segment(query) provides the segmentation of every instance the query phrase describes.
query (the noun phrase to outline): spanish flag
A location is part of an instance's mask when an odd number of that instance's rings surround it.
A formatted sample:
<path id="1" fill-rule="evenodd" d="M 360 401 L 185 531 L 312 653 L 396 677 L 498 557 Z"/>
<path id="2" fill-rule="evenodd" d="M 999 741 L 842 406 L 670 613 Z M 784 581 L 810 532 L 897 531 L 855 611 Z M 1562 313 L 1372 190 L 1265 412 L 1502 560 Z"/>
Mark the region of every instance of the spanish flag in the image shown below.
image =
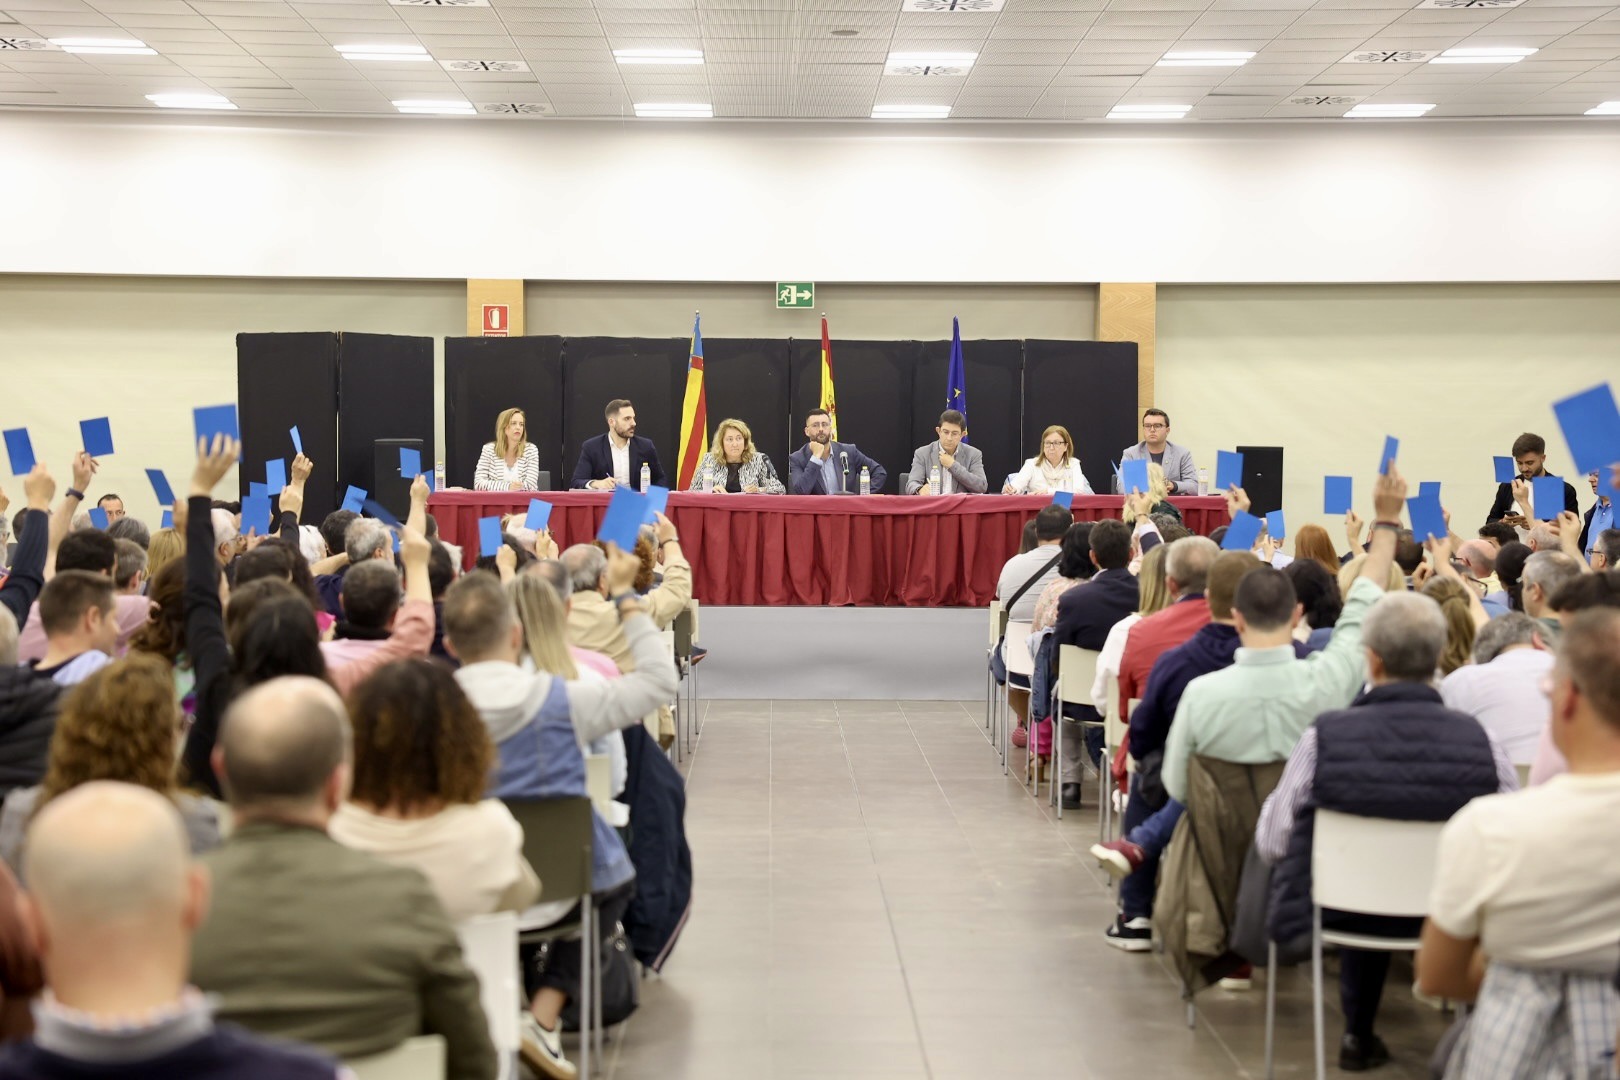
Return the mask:
<path id="1" fill-rule="evenodd" d="M 703 351 L 699 317 L 695 317 L 689 356 L 689 362 L 683 408 L 678 464 L 678 490 L 684 491 L 690 488 L 692 480 L 708 451 L 706 404 Z"/>
<path id="2" fill-rule="evenodd" d="M 829 414 L 831 430 L 831 437 L 835 442 L 838 437 L 837 412 L 833 371 L 830 352 L 830 341 L 827 320 L 824 314 L 821 320 L 821 381 L 819 407 L 825 409 Z"/>

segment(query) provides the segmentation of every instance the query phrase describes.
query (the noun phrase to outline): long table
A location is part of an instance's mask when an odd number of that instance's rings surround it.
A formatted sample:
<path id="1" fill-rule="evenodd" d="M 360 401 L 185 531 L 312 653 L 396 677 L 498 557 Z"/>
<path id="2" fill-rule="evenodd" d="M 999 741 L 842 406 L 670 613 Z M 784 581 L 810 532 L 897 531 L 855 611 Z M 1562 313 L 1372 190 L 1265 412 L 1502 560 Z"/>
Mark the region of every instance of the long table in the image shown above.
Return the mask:
<path id="1" fill-rule="evenodd" d="M 994 597 L 1000 567 L 1018 548 L 1022 525 L 1050 501 L 1046 496 L 952 495 L 938 497 L 739 495 L 674 492 L 667 511 L 681 533 L 684 551 L 693 566 L 695 598 L 708 605 L 835 606 L 984 606 Z M 554 506 L 550 527 L 559 547 L 593 540 L 610 496 L 601 492 L 477 492 L 453 489 L 431 495 L 429 505 L 444 540 L 460 545 L 469 568 L 478 555 L 479 518 L 526 511 L 530 498 L 540 497 Z M 1225 502 L 1220 496 L 1171 497 L 1192 531 L 1205 534 L 1228 521 Z M 1074 517 L 1082 521 L 1119 516 L 1123 500 L 1118 495 L 1078 495 L 1073 500 Z"/>

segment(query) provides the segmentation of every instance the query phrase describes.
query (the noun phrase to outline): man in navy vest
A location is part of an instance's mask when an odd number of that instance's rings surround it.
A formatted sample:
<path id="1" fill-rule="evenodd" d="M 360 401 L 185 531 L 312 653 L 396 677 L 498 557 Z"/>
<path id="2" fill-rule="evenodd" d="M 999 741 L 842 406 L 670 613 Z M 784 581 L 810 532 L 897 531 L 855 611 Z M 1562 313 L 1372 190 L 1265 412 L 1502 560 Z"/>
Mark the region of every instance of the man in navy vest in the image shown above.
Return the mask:
<path id="1" fill-rule="evenodd" d="M 1376 818 L 1444 822 L 1476 796 L 1517 789 L 1517 775 L 1506 752 L 1472 716 L 1445 707 L 1432 681 L 1447 639 L 1446 621 L 1435 601 L 1418 593 L 1384 595 L 1372 608 L 1361 629 L 1371 685 L 1347 709 L 1325 712 L 1301 737 L 1276 788 L 1264 806 L 1255 835 L 1260 854 L 1274 866 L 1267 930 L 1274 941 L 1291 942 L 1312 931 L 1311 866 L 1314 817 L 1318 808 Z M 1342 1071 L 1363 1071 L 1386 1063 L 1390 1053 L 1372 1029 L 1389 964 L 1389 953 L 1344 948 L 1341 953 L 1341 1003 L 1347 1024 L 1338 1059 Z M 1324 910 L 1323 926 L 1344 931 L 1416 937 L 1423 920 L 1362 915 Z M 1448 557 L 1435 560 L 1450 570 Z"/>

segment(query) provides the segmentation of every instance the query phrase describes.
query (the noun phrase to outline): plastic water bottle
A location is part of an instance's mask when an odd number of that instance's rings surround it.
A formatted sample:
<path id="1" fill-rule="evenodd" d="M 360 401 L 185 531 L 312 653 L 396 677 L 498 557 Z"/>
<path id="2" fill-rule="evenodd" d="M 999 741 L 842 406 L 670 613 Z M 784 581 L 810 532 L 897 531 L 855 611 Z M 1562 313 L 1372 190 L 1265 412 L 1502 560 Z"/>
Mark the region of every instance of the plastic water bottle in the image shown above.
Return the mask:
<path id="1" fill-rule="evenodd" d="M 434 491 L 440 491 L 444 490 L 446 479 L 446 474 L 444 462 L 441 460 L 435 462 L 434 475 Z"/>
<path id="2" fill-rule="evenodd" d="M 1208 495 L 1209 491 L 1209 474 L 1207 468 L 1199 468 L 1197 473 L 1198 483 L 1198 494 L 1201 496 Z"/>
<path id="3" fill-rule="evenodd" d="M 650 465 L 644 463 L 640 471 L 640 492 L 644 494 L 648 491 L 651 483 Z"/>
<path id="4" fill-rule="evenodd" d="M 870 494 L 870 471 L 868 467 L 863 466 L 860 473 L 859 480 L 859 493 L 864 496 Z"/>
<path id="5" fill-rule="evenodd" d="M 706 493 L 711 493 L 713 490 L 713 470 L 712 465 L 705 463 L 702 471 L 701 490 Z"/>
<path id="6" fill-rule="evenodd" d="M 942 472 L 940 466 L 936 465 L 930 470 L 929 479 L 929 488 L 930 494 L 937 495 L 941 494 Z"/>

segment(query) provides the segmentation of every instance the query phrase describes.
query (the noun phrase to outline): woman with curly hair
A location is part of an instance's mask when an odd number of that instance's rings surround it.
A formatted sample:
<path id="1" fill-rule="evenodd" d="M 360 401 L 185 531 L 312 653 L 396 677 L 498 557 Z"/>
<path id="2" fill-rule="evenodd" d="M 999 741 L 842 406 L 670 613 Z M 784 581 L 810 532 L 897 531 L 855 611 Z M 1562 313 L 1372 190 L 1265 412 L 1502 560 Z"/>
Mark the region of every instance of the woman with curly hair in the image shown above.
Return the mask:
<path id="1" fill-rule="evenodd" d="M 0 808 L 0 858 L 20 874 L 27 825 L 37 811 L 53 799 L 82 784 L 102 779 L 143 786 L 173 799 L 184 817 L 193 853 L 209 850 L 221 844 L 218 804 L 179 791 L 176 779 L 179 718 L 169 666 L 157 656 L 136 653 L 108 664 L 74 687 L 64 698 L 51 745 L 45 777 L 40 785 L 12 790 Z"/>
<path id="2" fill-rule="evenodd" d="M 190 659 L 185 650 L 185 613 L 184 604 L 185 566 L 183 558 L 168 562 L 150 578 L 147 595 L 152 604 L 148 622 L 130 638 L 129 654 L 145 654 L 160 658 L 170 663 L 175 696 L 181 710 L 183 723 L 188 723 L 195 710 L 195 676 Z"/>
<path id="3" fill-rule="evenodd" d="M 452 921 L 501 910 L 523 910 L 540 897 L 540 883 L 522 856 L 523 831 L 501 800 L 484 798 L 495 754 L 482 720 L 447 667 L 425 659 L 410 659 L 384 665 L 354 689 L 349 699 L 353 736 L 353 778 L 349 799 L 331 819 L 329 831 L 339 842 L 387 861 L 416 868 L 431 882 Z"/>

